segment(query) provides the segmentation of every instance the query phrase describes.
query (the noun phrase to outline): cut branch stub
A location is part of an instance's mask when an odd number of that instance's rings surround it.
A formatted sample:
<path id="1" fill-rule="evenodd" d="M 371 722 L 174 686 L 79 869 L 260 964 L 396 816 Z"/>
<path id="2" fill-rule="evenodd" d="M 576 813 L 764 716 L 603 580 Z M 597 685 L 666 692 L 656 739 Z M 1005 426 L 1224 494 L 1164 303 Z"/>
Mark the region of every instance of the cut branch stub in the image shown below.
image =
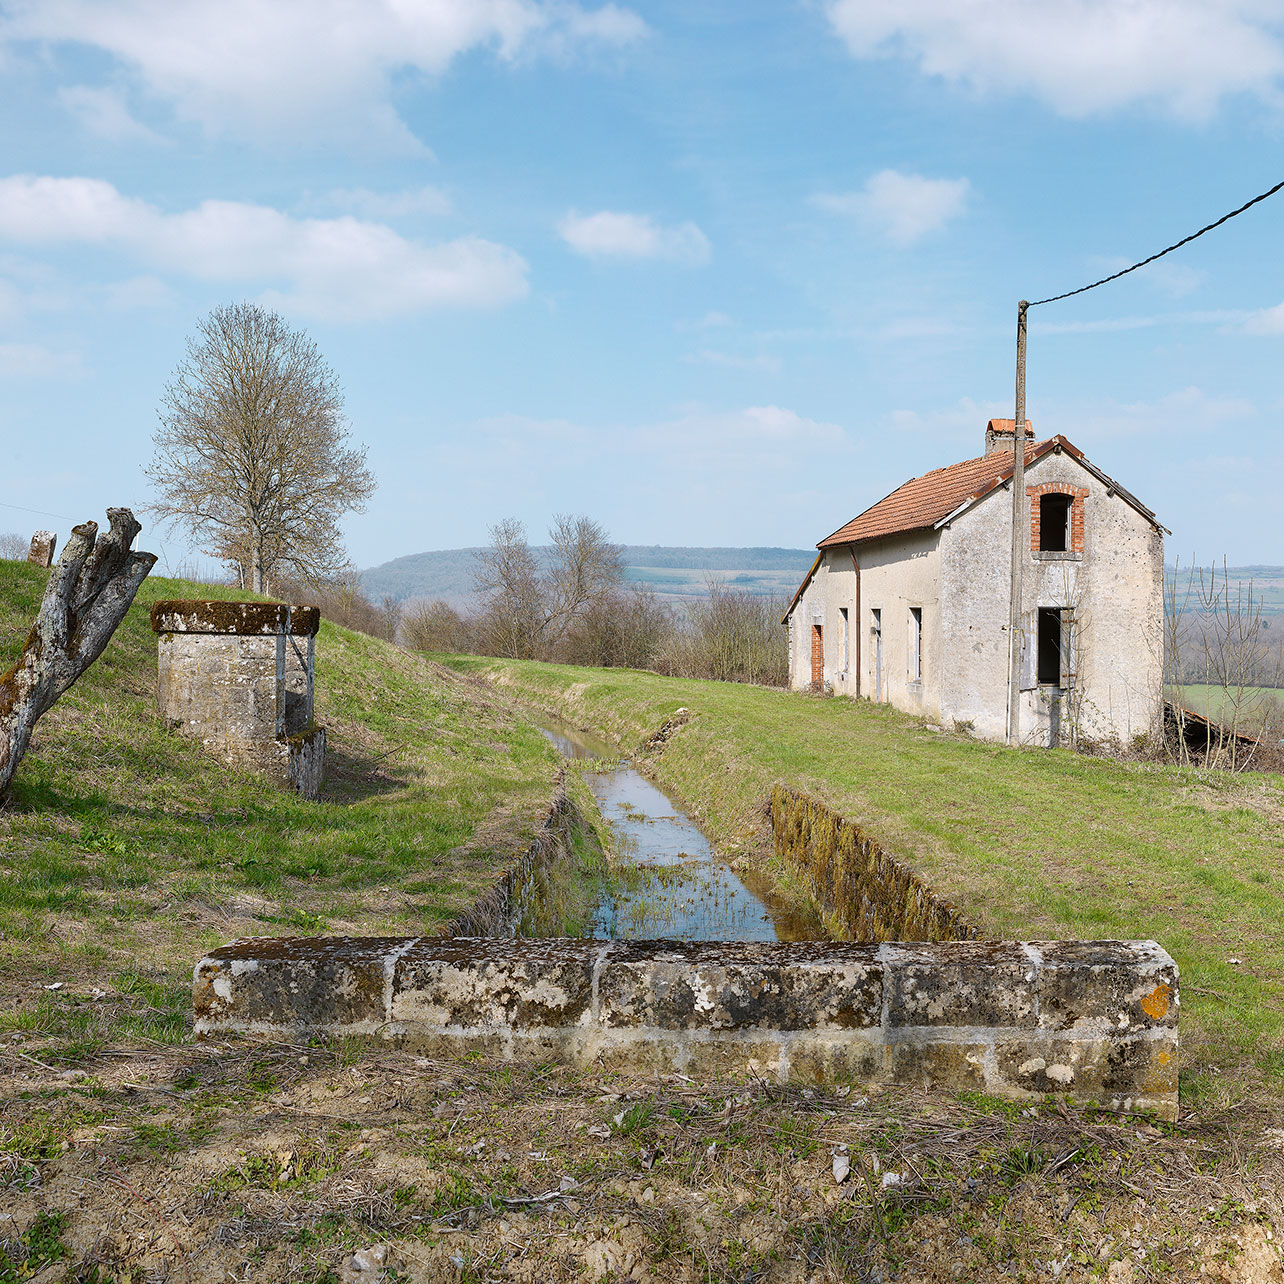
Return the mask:
<path id="1" fill-rule="evenodd" d="M 28 747 L 37 721 L 102 653 L 155 562 L 155 554 L 129 550 L 141 527 L 128 508 L 107 509 L 111 529 L 100 539 L 94 521 L 76 526 L 51 574 L 39 612 L 17 663 L 0 678 L 0 801 L 4 798 L 17 767 Z"/>

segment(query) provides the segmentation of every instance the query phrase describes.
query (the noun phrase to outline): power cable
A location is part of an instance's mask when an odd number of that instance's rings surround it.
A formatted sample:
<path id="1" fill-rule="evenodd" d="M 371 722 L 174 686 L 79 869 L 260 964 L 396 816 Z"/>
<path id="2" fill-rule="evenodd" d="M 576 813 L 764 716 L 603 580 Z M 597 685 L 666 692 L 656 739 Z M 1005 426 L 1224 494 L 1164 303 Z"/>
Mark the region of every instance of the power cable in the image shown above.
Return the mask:
<path id="1" fill-rule="evenodd" d="M 1055 302 L 1089 291 L 1137 270 L 1182 247 L 1284 189 L 1284 180 L 1216 221 L 1149 257 L 1124 269 L 1081 288 L 1030 303 L 1029 307 Z"/>
<path id="2" fill-rule="evenodd" d="M 61 520 L 75 521 L 76 519 L 60 514 L 39 510 L 32 509 L 0 501 L 0 507 L 5 507 L 32 514 L 57 518 Z"/>

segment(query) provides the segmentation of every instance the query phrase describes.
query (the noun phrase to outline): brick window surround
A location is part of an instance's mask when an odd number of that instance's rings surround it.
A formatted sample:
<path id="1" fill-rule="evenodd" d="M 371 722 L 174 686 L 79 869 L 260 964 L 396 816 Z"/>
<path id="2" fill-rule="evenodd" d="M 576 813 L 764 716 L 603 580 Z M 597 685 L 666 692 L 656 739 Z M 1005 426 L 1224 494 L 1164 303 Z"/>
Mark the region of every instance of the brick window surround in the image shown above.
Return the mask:
<path id="1" fill-rule="evenodd" d="M 1040 496 L 1047 494 L 1061 494 L 1073 497 L 1070 512 L 1069 552 L 1082 554 L 1084 547 L 1084 500 L 1090 492 L 1085 488 L 1078 488 L 1064 483 L 1051 482 L 1026 487 L 1026 494 L 1029 499 L 1031 528 L 1030 548 L 1033 553 L 1040 553 L 1041 506 L 1038 501 Z"/>

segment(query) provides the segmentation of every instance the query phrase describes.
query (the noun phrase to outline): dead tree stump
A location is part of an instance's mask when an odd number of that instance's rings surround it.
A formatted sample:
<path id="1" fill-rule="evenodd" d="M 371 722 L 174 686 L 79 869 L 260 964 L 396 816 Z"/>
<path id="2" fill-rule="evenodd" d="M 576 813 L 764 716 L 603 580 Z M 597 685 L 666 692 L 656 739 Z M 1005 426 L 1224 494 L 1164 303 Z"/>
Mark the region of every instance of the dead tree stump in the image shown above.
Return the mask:
<path id="1" fill-rule="evenodd" d="M 0 802 L 4 799 L 13 776 L 28 747 L 37 721 L 102 653 L 155 562 L 155 554 L 129 550 L 141 527 L 128 508 L 108 508 L 109 533 L 97 540 L 98 525 L 91 521 L 75 527 L 50 577 L 40 609 L 18 662 L 0 678 Z"/>

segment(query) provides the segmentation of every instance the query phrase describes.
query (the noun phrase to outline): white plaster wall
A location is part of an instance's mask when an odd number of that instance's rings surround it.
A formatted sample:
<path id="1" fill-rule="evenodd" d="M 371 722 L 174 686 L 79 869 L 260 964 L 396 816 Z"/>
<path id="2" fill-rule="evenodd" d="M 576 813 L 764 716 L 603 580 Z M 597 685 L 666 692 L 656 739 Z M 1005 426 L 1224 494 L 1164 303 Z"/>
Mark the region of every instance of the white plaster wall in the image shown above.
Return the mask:
<path id="1" fill-rule="evenodd" d="M 1086 738 L 1127 740 L 1153 729 L 1161 713 L 1163 534 L 1066 453 L 1045 455 L 1026 472 L 1026 485 L 1060 482 L 1089 490 L 1084 502 L 1084 549 L 1080 558 L 1041 559 L 1030 551 L 1028 529 L 1021 547 L 1026 561 L 1023 588 L 1023 626 L 1034 633 L 1037 607 L 1073 607 L 1078 625 L 1078 674 L 1081 697 L 1072 711 L 1063 695 L 1046 687 L 1022 692 L 1021 728 L 1023 741 L 1049 745 L 1072 716 Z M 941 532 L 941 609 L 944 657 L 941 711 L 943 718 L 972 722 L 977 735 L 998 739 L 1006 734 L 1011 491 L 1005 488 L 976 505 Z"/>
<path id="2" fill-rule="evenodd" d="M 860 619 L 856 610 L 856 576 L 847 548 L 829 549 L 791 616 L 791 687 L 808 691 L 811 683 L 811 627 L 816 621 L 823 625 L 824 679 L 835 694 L 875 696 L 875 654 L 871 611 L 881 607 L 883 630 L 883 700 L 914 714 L 939 718 L 941 665 L 940 559 L 936 533 L 928 530 L 860 545 L 857 554 L 860 565 Z M 915 683 L 909 680 L 910 607 L 920 607 L 923 617 L 921 680 Z M 843 666 L 841 612 L 846 606 L 849 616 L 848 666 Z M 856 666 L 858 648 L 861 673 L 858 681 Z"/>

